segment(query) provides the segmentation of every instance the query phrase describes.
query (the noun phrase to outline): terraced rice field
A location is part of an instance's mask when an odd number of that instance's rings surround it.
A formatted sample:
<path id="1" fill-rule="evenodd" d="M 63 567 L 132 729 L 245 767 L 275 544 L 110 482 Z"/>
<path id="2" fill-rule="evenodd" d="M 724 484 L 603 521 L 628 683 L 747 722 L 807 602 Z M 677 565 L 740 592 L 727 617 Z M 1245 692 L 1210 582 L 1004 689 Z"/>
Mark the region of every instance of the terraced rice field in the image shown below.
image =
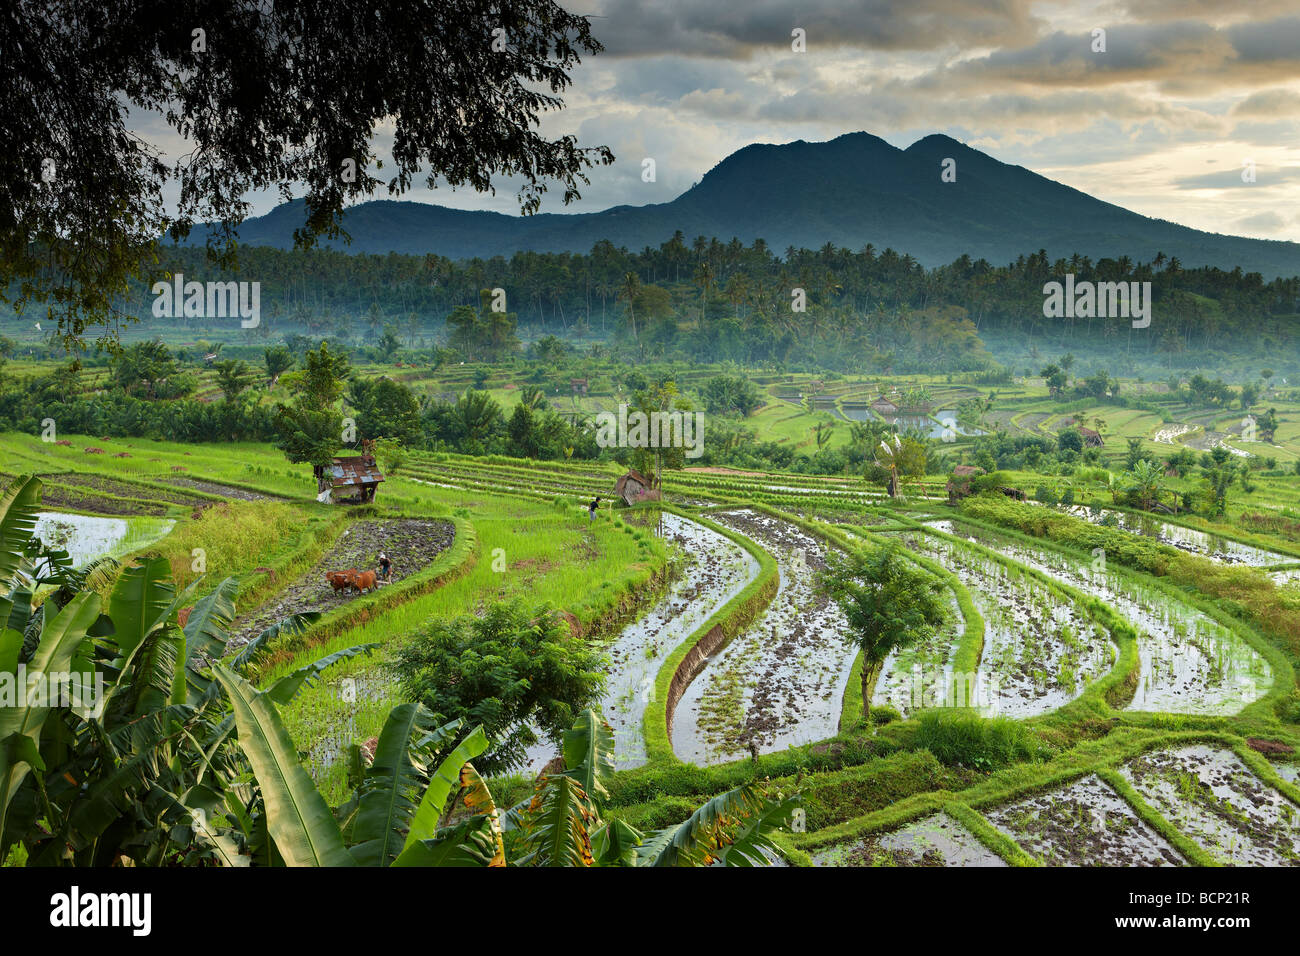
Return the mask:
<path id="1" fill-rule="evenodd" d="M 1300 865 L 1300 809 L 1252 773 L 1235 753 L 1206 745 L 1196 745 L 1180 749 L 1146 754 L 1123 767 L 1121 773 L 1147 802 L 1206 851 L 1222 862 L 1230 865 L 1289 866 Z"/>
<path id="2" fill-rule="evenodd" d="M 1068 513 L 1096 524 L 1107 524 L 1132 533 L 1155 539 L 1165 544 L 1227 564 L 1241 564 L 1260 567 L 1292 562 L 1292 557 L 1154 518 L 1105 509 L 1078 506 L 1068 509 Z"/>
<path id="3" fill-rule="evenodd" d="M 1048 865 L 1088 866 L 1182 866 L 1185 862 L 1172 845 L 1138 817 L 1137 813 L 1112 789 L 1095 776 L 1088 776 L 1061 789 L 1030 797 L 987 813 L 988 820 L 1034 856 Z"/>
<path id="4" fill-rule="evenodd" d="M 723 535 L 695 521 L 670 513 L 662 514 L 660 533 L 678 549 L 685 565 L 669 590 L 646 614 L 624 628 L 608 647 L 607 685 L 601 708 L 615 735 L 615 763 L 619 770 L 642 766 L 647 760 L 643 724 L 646 706 L 653 696 L 655 677 L 664 657 L 756 577 L 760 565 L 747 551 Z M 544 742 L 530 749 L 529 769 L 537 773 L 555 754 L 555 746 Z"/>
<path id="5" fill-rule="evenodd" d="M 756 541 L 778 560 L 781 581 L 776 596 L 759 621 L 731 641 L 692 682 L 677 705 L 673 721 L 672 746 L 678 757 L 689 762 L 713 764 L 750 755 L 751 747 L 760 754 L 834 735 L 843 694 L 855 652 L 839 637 L 846 626 L 840 610 L 814 589 L 814 575 L 824 564 L 824 544 L 790 522 L 749 510 L 716 513 L 715 521 Z"/>
<path id="6" fill-rule="evenodd" d="M 951 529 L 1017 562 L 1102 599 L 1137 629 L 1141 679 L 1129 709 L 1194 714 L 1233 714 L 1266 694 L 1273 684 L 1269 664 L 1244 639 L 1209 616 L 1113 570 L 1097 569 L 1051 549 L 1031 549 L 1006 536 L 941 521 L 929 524 L 939 530 Z"/>
<path id="7" fill-rule="evenodd" d="M 618 589 L 619 606 L 599 632 L 608 682 L 597 705 L 614 732 L 614 764 L 639 797 L 620 809 L 658 819 L 646 792 L 707 799 L 750 771 L 782 788 L 810 787 L 820 826 L 845 829 L 787 836 L 817 866 L 1184 866 L 1215 861 L 1232 865 L 1287 866 L 1300 864 L 1300 807 L 1291 788 L 1259 769 L 1258 754 L 1266 755 L 1284 782 L 1300 780 L 1300 763 L 1285 745 L 1248 753 L 1242 739 L 1286 721 L 1283 691 L 1294 676 L 1258 638 L 1254 647 L 1226 616 L 1147 579 L 1033 539 L 985 530 L 936 501 L 889 502 L 859 481 L 714 470 L 671 475 L 667 497 L 704 508 L 700 514 L 639 510 L 599 515 L 611 537 L 620 540 L 643 520 L 656 526 L 677 566 L 666 587 L 656 571 L 654 597 Z M 359 624 L 349 642 L 409 635 L 435 618 L 480 613 L 489 599 L 530 600 L 532 582 L 549 571 L 544 553 L 500 576 L 486 570 L 488 555 L 530 533 L 510 521 L 509 508 L 522 503 L 580 537 L 592 531 L 577 503 L 609 494 L 614 468 L 419 455 L 391 489 L 494 534 L 445 606 L 437 592 Z M 848 622 L 815 586 L 831 545 L 796 517 L 854 529 L 861 546 L 896 540 L 921 564 L 945 571 L 947 621 L 936 635 L 889 654 L 871 701 L 898 711 L 905 721 L 857 722 L 845 700 L 856 651 L 847 641 Z M 354 520 L 322 556 L 302 559 L 286 586 L 265 589 L 231 626 L 232 647 L 295 610 L 333 610 L 347 602 L 323 581 L 326 569 L 371 566 L 378 549 L 394 555 L 397 581 L 427 567 L 454 543 L 453 521 L 394 511 Z M 147 544 L 219 497 L 245 508 L 274 494 L 235 486 L 231 471 L 157 481 L 64 479 L 66 488 L 142 504 L 168 517 L 49 515 L 42 528 L 79 558 Z M 342 665 L 292 708 L 297 745 L 315 779 L 338 781 L 347 749 L 373 735 L 396 698 L 398 683 L 387 664 L 359 658 Z M 665 716 L 651 706 L 679 651 L 709 621 L 734 609 L 768 563 L 707 524 L 713 522 L 774 558 L 779 578 L 770 602 L 758 602 L 733 637 L 696 672 L 654 737 L 648 722 Z M 964 704 L 1035 741 L 999 775 L 996 761 L 934 755 L 917 742 L 933 708 L 966 719 Z M 1073 509 L 1076 515 L 1228 564 L 1261 568 L 1300 563 L 1284 554 L 1110 509 Z M 1094 598 L 1135 629 L 1138 675 L 1131 697 L 1091 692 L 1133 645 L 1112 642 L 1108 615 Z M 879 764 L 898 755 L 930 761 L 895 778 L 870 776 Z M 557 755 L 553 741 L 532 748 L 525 771 L 535 774 Z M 963 605 L 983 619 L 982 641 L 971 640 Z M 1300 580 L 1296 568 L 1238 574 L 1270 573 L 1279 584 Z M 955 674 L 957 660 L 972 660 L 973 674 Z M 565 607 L 579 604 L 584 595 L 566 592 Z"/>
<path id="8" fill-rule="evenodd" d="M 978 815 L 1027 859 L 1048 866 L 1185 866 L 1191 863 L 1167 834 L 1189 841 L 1221 864 L 1235 866 L 1300 866 L 1300 807 L 1260 779 L 1234 752 L 1212 743 L 1195 743 L 1181 747 L 1152 750 L 1125 761 L 1117 770 L 1118 779 L 1133 789 L 1129 798 L 1095 773 L 984 810 Z M 816 865 L 1005 866 L 1004 859 L 967 827 L 941 812 L 906 825 L 819 850 L 812 856 Z M 1167 828 L 1163 832 L 1131 802 L 1135 798 Z"/>
<path id="9" fill-rule="evenodd" d="M 959 707 L 963 699 L 990 715 L 1025 717 L 1053 711 L 1078 696 L 1088 684 L 1105 674 L 1115 662 L 1116 651 L 1102 628 L 1087 619 L 1072 603 L 1040 581 L 961 544 L 922 533 L 902 533 L 897 536 L 912 550 L 931 558 L 956 574 L 968 591 L 985 624 L 984 647 L 978 672 L 957 697 Z"/>

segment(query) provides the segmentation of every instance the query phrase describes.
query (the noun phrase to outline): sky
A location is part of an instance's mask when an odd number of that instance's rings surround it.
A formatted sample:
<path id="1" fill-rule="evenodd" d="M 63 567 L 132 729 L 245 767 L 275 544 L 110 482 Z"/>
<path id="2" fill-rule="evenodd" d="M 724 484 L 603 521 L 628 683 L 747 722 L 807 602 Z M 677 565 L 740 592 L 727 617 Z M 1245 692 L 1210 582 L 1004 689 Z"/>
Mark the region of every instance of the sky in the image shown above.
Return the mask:
<path id="1" fill-rule="evenodd" d="M 607 49 L 576 68 L 563 110 L 544 116 L 542 130 L 551 135 L 575 133 L 582 145 L 608 145 L 618 158 L 614 166 L 595 169 L 580 201 L 564 207 L 556 190 L 547 196 L 543 212 L 582 212 L 673 200 L 729 154 L 748 144 L 828 140 L 847 132 L 868 131 L 901 148 L 935 132 L 1137 212 L 1213 232 L 1300 241 L 1300 0 L 1171 0 L 1052 2 L 997 0 L 560 0 L 572 12 L 591 15 L 594 33 Z M 513 183 L 502 180 L 495 196 L 418 186 L 399 198 L 510 213 L 519 211 Z M 655 159 L 656 180 L 647 184 L 641 174 L 645 158 Z M 277 196 L 257 197 L 254 214 L 269 211 Z M 376 135 L 380 156 L 391 130 L 381 126 Z M 806 50 L 793 50 L 795 29 L 804 31 Z M 1254 182 L 1242 181 L 1246 163 L 1253 164 Z"/>

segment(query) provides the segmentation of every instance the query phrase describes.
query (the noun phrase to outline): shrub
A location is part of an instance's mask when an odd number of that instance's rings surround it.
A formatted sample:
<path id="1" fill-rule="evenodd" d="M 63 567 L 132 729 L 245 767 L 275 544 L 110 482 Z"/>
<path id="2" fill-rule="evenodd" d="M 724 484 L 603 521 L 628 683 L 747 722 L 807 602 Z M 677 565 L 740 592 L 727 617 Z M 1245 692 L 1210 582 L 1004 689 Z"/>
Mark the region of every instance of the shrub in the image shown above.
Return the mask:
<path id="1" fill-rule="evenodd" d="M 872 708 L 871 713 L 871 722 L 876 725 L 883 725 L 901 719 L 901 714 L 895 708 L 885 705 L 879 705 Z"/>
<path id="2" fill-rule="evenodd" d="M 984 770 L 991 770 L 1017 762 L 1034 759 L 1039 749 L 1033 737 L 1023 724 L 1007 718 L 983 718 L 973 711 L 957 709 L 935 709 L 922 712 L 914 744 L 931 752 L 942 764 L 959 765 Z"/>

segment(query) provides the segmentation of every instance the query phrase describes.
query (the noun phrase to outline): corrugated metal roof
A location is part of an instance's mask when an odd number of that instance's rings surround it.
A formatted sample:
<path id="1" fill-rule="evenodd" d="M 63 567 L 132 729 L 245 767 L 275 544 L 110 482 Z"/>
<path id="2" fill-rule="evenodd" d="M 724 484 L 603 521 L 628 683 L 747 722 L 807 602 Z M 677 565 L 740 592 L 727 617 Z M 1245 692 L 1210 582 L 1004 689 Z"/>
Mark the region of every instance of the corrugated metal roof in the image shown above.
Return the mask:
<path id="1" fill-rule="evenodd" d="M 385 478 L 379 471 L 373 458 L 368 456 L 352 456 L 348 457 L 334 457 L 328 469 L 333 487 L 357 486 L 382 482 Z"/>

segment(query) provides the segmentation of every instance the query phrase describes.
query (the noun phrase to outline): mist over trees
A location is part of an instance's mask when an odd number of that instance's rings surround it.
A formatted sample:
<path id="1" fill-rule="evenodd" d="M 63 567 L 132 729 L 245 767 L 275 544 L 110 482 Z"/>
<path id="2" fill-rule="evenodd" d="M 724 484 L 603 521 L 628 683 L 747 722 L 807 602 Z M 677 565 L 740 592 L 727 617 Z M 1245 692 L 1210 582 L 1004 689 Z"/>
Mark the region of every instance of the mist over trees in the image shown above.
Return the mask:
<path id="1" fill-rule="evenodd" d="M 601 241 L 586 255 L 521 252 L 509 258 L 455 262 L 437 256 L 353 255 L 327 250 L 243 249 L 239 271 L 220 274 L 262 282 L 264 336 L 300 331 L 378 347 L 383 329 L 394 337 L 391 350 L 446 345 L 463 361 L 509 359 L 527 340 L 553 336 L 567 342 L 604 341 L 635 358 L 677 358 L 796 368 L 895 373 L 986 370 L 996 361 L 1035 375 L 1043 363 L 1034 351 L 1070 350 L 1082 360 L 1107 362 L 1152 374 L 1221 364 L 1223 356 L 1276 355 L 1278 365 L 1300 361 L 1296 329 L 1300 300 L 1300 277 L 1266 281 L 1257 273 L 1211 268 L 1184 269 L 1177 259 L 1158 255 L 1150 262 L 1079 257 L 1052 262 L 1041 251 L 1000 266 L 966 257 L 932 270 L 891 249 L 788 249 L 780 256 L 759 240 L 749 246 L 700 237 L 688 243 L 680 233 L 659 247 L 632 252 Z M 1080 281 L 1151 281 L 1154 302 L 1151 328 L 1134 329 L 1126 319 L 1092 317 L 1048 318 L 1043 315 L 1043 284 L 1070 272 Z M 168 267 L 194 275 L 204 269 L 201 250 L 177 248 L 168 251 Z M 147 316 L 151 297 L 138 285 L 132 300 L 136 313 Z M 493 310 L 484 290 L 496 290 L 505 308 Z M 211 321 L 175 319 L 182 328 Z"/>

